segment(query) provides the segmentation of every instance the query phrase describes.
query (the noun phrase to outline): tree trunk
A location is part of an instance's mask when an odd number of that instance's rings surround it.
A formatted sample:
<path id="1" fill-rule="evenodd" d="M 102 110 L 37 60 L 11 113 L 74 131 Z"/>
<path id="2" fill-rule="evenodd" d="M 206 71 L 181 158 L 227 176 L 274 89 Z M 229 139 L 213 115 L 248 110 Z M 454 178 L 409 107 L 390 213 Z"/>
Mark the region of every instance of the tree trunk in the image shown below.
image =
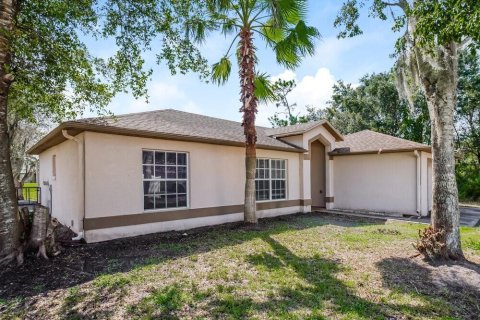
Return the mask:
<path id="1" fill-rule="evenodd" d="M 243 124 L 246 141 L 246 161 L 245 159 L 246 169 L 245 196 L 244 209 L 244 221 L 248 223 L 257 223 L 256 210 L 255 185 L 256 155 L 256 144 L 257 138 L 255 124 L 255 118 L 257 110 L 257 99 L 255 96 L 255 88 L 254 84 L 255 76 L 255 58 L 253 42 L 253 33 L 247 28 L 243 28 L 240 33 L 239 68 L 242 106 L 240 110 L 243 114 Z"/>
<path id="2" fill-rule="evenodd" d="M 13 29 L 16 1 L 12 0 L 2 0 L 0 12 L 0 29 L 5 31 L 0 32 L 0 262 L 6 263 L 16 258 L 20 264 L 23 260 L 23 254 L 19 237 L 19 221 L 18 210 L 11 164 L 7 117 L 9 88 L 13 80 L 13 75 L 9 73 L 9 67 L 11 62 L 10 41 L 10 33 Z"/>
<path id="3" fill-rule="evenodd" d="M 55 240 L 55 229 L 60 225 L 56 219 L 50 219 L 50 215 L 47 207 L 36 205 L 35 209 L 31 229 L 29 236 L 28 249 L 37 249 L 38 247 L 37 257 L 42 257 L 48 261 L 48 253 L 56 256 L 59 252 Z"/>
<path id="4" fill-rule="evenodd" d="M 433 191 L 432 208 L 432 226 L 434 231 L 446 233 L 443 239 L 445 246 L 443 251 L 446 258 L 455 259 L 463 259 L 463 253 L 461 248 L 459 224 L 460 216 L 458 200 L 458 192 L 455 173 L 454 124 L 454 113 L 456 105 L 456 92 L 458 80 L 458 50 L 455 42 L 444 46 L 440 46 L 433 56 L 417 50 L 417 62 L 423 90 L 426 96 L 431 120 L 432 164 Z"/>

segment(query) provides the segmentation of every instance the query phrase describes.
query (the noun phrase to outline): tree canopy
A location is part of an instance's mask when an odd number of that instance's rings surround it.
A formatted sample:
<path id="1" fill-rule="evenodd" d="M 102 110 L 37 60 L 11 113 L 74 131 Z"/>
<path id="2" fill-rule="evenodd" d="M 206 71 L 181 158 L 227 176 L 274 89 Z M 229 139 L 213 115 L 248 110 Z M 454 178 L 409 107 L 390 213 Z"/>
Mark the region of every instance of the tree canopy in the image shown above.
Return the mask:
<path id="1" fill-rule="evenodd" d="M 159 62 L 164 60 L 173 72 L 192 70 L 206 75 L 207 64 L 193 44 L 184 36 L 182 25 L 190 20 L 196 19 L 199 12 L 196 1 L 181 0 L 176 2 L 145 0 L 127 1 L 109 0 L 65 1 L 17 1 L 13 31 L 7 36 L 10 40 L 11 62 L 7 69 L 15 77 L 9 95 L 9 106 L 11 111 L 35 121 L 35 113 L 41 112 L 54 121 L 75 117 L 86 109 L 91 109 L 101 113 L 105 111 L 105 107 L 116 93 L 128 90 L 136 97 L 147 95 L 146 84 L 152 72 L 145 64 L 144 55 L 150 53 L 153 42 L 158 42 L 161 48 L 160 52 L 155 53 Z M 102 45 L 108 47 L 104 56 L 94 56 L 89 48 Z"/>

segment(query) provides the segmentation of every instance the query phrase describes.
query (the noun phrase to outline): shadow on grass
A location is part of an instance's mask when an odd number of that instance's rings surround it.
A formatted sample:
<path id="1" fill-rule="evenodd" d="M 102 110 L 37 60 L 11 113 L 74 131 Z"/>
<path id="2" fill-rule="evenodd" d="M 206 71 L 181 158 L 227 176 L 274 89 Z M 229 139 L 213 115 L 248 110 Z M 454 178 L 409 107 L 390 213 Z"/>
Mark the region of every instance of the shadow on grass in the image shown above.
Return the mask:
<path id="1" fill-rule="evenodd" d="M 293 230 L 299 230 L 326 225 L 336 225 L 344 227 L 355 227 L 368 224 L 383 224 L 383 222 L 375 220 L 355 219 L 312 213 L 261 219 L 257 228 L 252 229 L 240 223 L 233 223 L 178 232 L 159 233 L 67 248 L 58 256 L 48 261 L 37 259 L 32 256 L 28 257 L 24 265 L 20 267 L 12 266 L 0 271 L 0 299 L 26 298 L 32 296 L 63 288 L 71 288 L 77 285 L 102 277 L 130 271 L 135 268 L 168 260 L 201 253 L 223 247 L 237 244 L 267 235 L 277 234 Z"/>
<path id="2" fill-rule="evenodd" d="M 284 245 L 267 234 L 262 239 L 269 244 L 273 251 L 272 253 L 265 252 L 249 255 L 246 260 L 260 270 L 275 274 L 272 278 L 280 283 L 276 289 L 274 296 L 265 301 L 257 302 L 248 297 L 229 295 L 225 298 L 217 298 L 210 302 L 212 313 L 220 318 L 231 317 L 236 319 L 241 318 L 249 318 L 254 314 L 265 313 L 268 318 L 283 319 L 318 319 L 337 318 L 360 319 L 402 319 L 422 317 L 431 317 L 432 315 L 445 316 L 445 314 L 437 314 L 439 304 L 443 306 L 448 300 L 438 302 L 428 298 L 421 300 L 422 303 L 411 303 L 407 300 L 418 295 L 411 292 L 406 301 L 394 298 L 382 300 L 378 302 L 367 300 L 359 296 L 352 287 L 342 280 L 340 274 L 345 270 L 343 265 L 337 261 L 322 257 L 318 254 L 308 257 L 300 257 L 296 255 Z M 288 277 L 298 277 L 300 281 L 291 282 L 279 280 Z M 268 276 L 261 276 L 258 281 L 261 285 Z M 411 272 L 416 272 L 417 268 L 414 268 Z M 396 268 L 395 263 L 391 268 Z"/>
<path id="3" fill-rule="evenodd" d="M 359 297 L 343 282 L 337 278 L 337 274 L 342 271 L 343 267 L 339 262 L 324 258 L 317 254 L 310 257 L 299 257 L 269 235 L 261 237 L 273 250 L 273 254 L 265 253 L 250 255 L 247 259 L 251 264 L 265 268 L 270 272 L 275 272 L 281 269 L 286 269 L 303 281 L 294 286 L 286 285 L 280 286 L 275 298 L 259 304 L 250 302 L 250 310 L 267 311 L 269 317 L 279 318 L 288 317 L 293 310 L 303 310 L 307 313 L 299 316 L 317 319 L 324 319 L 322 312 L 327 307 L 337 315 L 348 316 L 352 318 L 383 319 L 387 317 L 378 305 Z"/>
<path id="4" fill-rule="evenodd" d="M 409 258 L 387 258 L 376 264 L 381 273 L 383 278 L 383 285 L 390 289 L 404 294 L 416 296 L 422 296 L 428 301 L 434 304 L 439 301 L 449 302 L 449 307 L 452 317 L 463 319 L 479 319 L 480 311 L 480 266 L 467 262 L 447 262 L 435 263 L 430 261 L 422 260 L 417 261 Z M 431 310 L 433 315 L 436 310 Z M 438 314 L 439 317 L 446 315 Z"/>

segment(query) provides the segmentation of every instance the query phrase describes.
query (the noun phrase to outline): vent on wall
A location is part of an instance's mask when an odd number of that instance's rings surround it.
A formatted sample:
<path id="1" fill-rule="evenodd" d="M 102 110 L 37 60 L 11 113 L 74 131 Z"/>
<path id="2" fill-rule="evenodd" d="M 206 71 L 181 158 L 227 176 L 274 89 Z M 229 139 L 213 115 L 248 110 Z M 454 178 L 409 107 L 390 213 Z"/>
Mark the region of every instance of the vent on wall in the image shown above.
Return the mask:
<path id="1" fill-rule="evenodd" d="M 53 155 L 52 158 L 52 179 L 55 180 L 56 178 L 56 155 Z"/>

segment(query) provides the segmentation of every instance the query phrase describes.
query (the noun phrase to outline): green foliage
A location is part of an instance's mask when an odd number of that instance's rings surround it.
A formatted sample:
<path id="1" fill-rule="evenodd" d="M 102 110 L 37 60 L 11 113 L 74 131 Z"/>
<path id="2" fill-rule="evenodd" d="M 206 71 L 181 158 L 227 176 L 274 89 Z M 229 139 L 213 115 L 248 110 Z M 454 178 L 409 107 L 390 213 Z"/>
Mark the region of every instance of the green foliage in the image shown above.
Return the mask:
<path id="1" fill-rule="evenodd" d="M 436 0 L 432 1 L 415 1 L 412 10 L 408 13 L 416 18 L 416 28 L 415 37 L 418 44 L 432 47 L 438 44 L 446 44 L 452 42 L 461 43 L 467 37 L 478 43 L 480 40 L 480 6 L 477 0 Z"/>
<path id="2" fill-rule="evenodd" d="M 458 152 L 458 159 L 456 167 L 456 173 L 460 199 L 477 201 L 480 200 L 480 95 L 480 59 L 476 51 L 465 50 L 462 54 L 459 61 L 459 78 L 457 94 L 457 100 L 458 102 L 455 115 L 456 131 L 456 145 Z"/>
<path id="3" fill-rule="evenodd" d="M 314 39 L 320 37 L 317 29 L 306 24 L 304 20 L 306 16 L 306 0 L 286 0 L 282 1 L 266 0 L 248 0 L 217 1 L 209 0 L 208 5 L 210 21 L 204 25 L 210 31 L 218 30 L 227 35 L 233 35 L 233 39 L 227 51 L 218 63 L 213 64 L 212 81 L 218 84 L 224 84 L 228 79 L 231 72 L 230 52 L 234 47 L 238 47 L 238 41 L 241 30 L 247 30 L 258 36 L 264 40 L 265 44 L 275 52 L 277 62 L 288 68 L 297 67 L 303 57 L 314 53 Z M 203 42 L 207 34 L 203 29 L 201 33 L 194 29 L 188 30 L 192 38 Z M 264 92 L 264 84 L 258 94 Z"/>
<path id="4" fill-rule="evenodd" d="M 129 277 L 121 273 L 117 273 L 115 274 L 104 274 L 97 277 L 93 282 L 94 286 L 111 291 L 121 289 L 130 284 L 131 280 Z"/>
<path id="5" fill-rule="evenodd" d="M 477 163 L 474 162 L 471 157 L 467 157 L 463 156 L 461 160 L 456 164 L 456 173 L 458 189 L 459 197 L 461 200 L 472 201 L 480 201 L 480 171 Z"/>
<path id="6" fill-rule="evenodd" d="M 9 93 L 9 106 L 11 111 L 34 122 L 39 113 L 55 121 L 76 117 L 87 108 L 104 114 L 105 107 L 116 93 L 129 89 L 137 97 L 146 95 L 146 83 L 150 77 L 152 70 L 146 68 L 143 53 L 149 52 L 154 41 L 162 41 L 161 51 L 157 53 L 158 61 L 165 61 L 173 72 L 197 71 L 206 76 L 206 62 L 182 31 L 182 26 L 196 19 L 199 12 L 196 1 L 179 0 L 174 2 L 145 0 L 127 1 L 110 0 L 62 1 L 22 1 L 18 8 L 13 33 L 7 35 L 11 40 L 12 63 L 7 68 L 16 77 Z M 113 50 L 111 56 L 101 57 L 93 56 L 85 43 L 88 38 L 98 46 L 106 44 Z"/>
<path id="7" fill-rule="evenodd" d="M 334 26 L 341 29 L 338 35 L 339 38 L 353 37 L 362 34 L 362 30 L 358 23 L 361 8 L 369 3 L 370 17 L 386 20 L 390 16 L 393 22 L 391 30 L 398 32 L 405 28 L 409 18 L 415 18 L 415 29 L 413 35 L 405 34 L 398 39 L 396 47 L 398 53 L 406 49 L 407 37 L 412 37 L 416 46 L 432 49 L 439 45 L 445 45 L 452 42 L 460 43 L 467 38 L 473 41 L 472 45 L 478 45 L 480 41 L 480 7 L 477 0 L 466 0 L 462 1 L 452 0 L 413 1 L 403 0 L 390 1 L 376 0 L 347 0 L 343 4 L 341 9 L 334 22 Z"/>
<path id="8" fill-rule="evenodd" d="M 297 86 L 295 80 L 288 80 L 279 79 L 272 84 L 273 96 L 274 97 L 273 101 L 278 109 L 282 109 L 274 114 L 274 115 L 268 118 L 273 127 L 279 127 L 283 126 L 294 125 L 298 123 L 303 123 L 308 122 L 307 117 L 299 115 L 299 112 L 295 113 L 296 103 L 290 103 L 288 100 L 288 96 L 292 90 Z"/>
<path id="9" fill-rule="evenodd" d="M 178 318 L 173 316 L 173 313 L 181 308 L 185 302 L 185 296 L 182 291 L 178 286 L 167 286 L 167 287 L 160 289 L 154 291 L 146 297 L 141 300 L 138 304 L 129 306 L 128 312 L 136 318 L 139 317 L 143 319 L 172 318 Z"/>
<path id="10" fill-rule="evenodd" d="M 356 132 L 367 129 L 407 139 L 423 143 L 430 143 L 430 124 L 427 105 L 423 97 L 419 95 L 416 97 L 413 109 L 399 97 L 395 84 L 393 72 L 368 75 L 361 77 L 359 86 L 354 87 L 341 81 L 334 85 L 334 90 L 329 107 L 316 115 L 329 121 L 344 134 Z"/>
<path id="11" fill-rule="evenodd" d="M 37 189 L 34 188 L 40 186 L 36 183 L 23 183 L 22 187 L 23 187 L 22 191 L 24 199 L 32 201 L 36 201 L 39 200 L 38 197 Z"/>
<path id="12" fill-rule="evenodd" d="M 258 72 L 255 76 L 254 83 L 255 91 L 255 95 L 258 100 L 262 102 L 270 102 L 275 101 L 276 97 L 274 90 L 274 88 L 271 83 L 267 74 L 266 73 L 258 74 Z"/>

